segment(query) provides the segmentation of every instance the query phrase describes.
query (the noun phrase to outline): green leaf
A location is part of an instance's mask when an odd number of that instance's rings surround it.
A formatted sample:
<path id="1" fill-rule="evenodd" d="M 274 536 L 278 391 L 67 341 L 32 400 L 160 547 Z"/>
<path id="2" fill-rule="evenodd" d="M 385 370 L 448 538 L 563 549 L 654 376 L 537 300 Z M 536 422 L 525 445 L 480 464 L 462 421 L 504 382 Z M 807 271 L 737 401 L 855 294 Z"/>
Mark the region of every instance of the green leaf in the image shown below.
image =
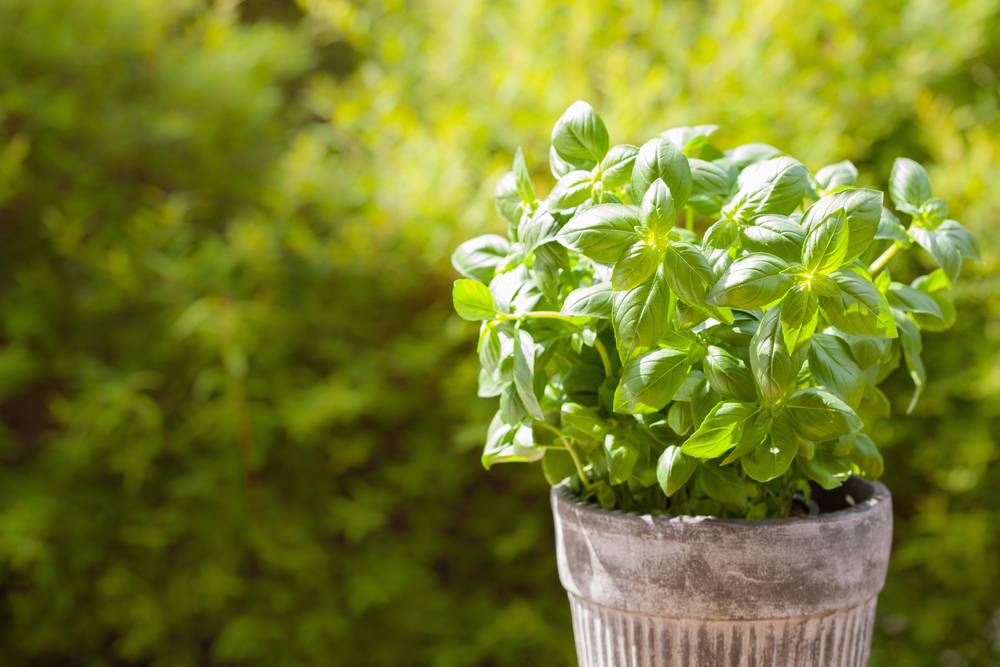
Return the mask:
<path id="1" fill-rule="evenodd" d="M 732 466 L 722 467 L 710 462 L 703 461 L 699 471 L 699 481 L 704 491 L 708 497 L 722 504 L 725 508 L 742 516 L 749 512 L 749 503 L 746 487 L 742 479 Z"/>
<path id="2" fill-rule="evenodd" d="M 749 175 L 734 198 L 723 210 L 723 217 L 745 223 L 760 215 L 768 214 L 789 215 L 798 207 L 809 185 L 809 172 L 807 168 L 792 157 L 779 157 L 756 164 L 752 167 L 753 173 Z"/>
<path id="3" fill-rule="evenodd" d="M 847 343 L 837 336 L 826 334 L 816 334 L 812 339 L 809 354 L 809 367 L 814 380 L 856 409 L 860 404 L 866 390 L 866 379 L 864 373 L 855 360 Z"/>
<path id="4" fill-rule="evenodd" d="M 593 161 L 582 161 L 578 164 L 573 163 L 562 159 L 555 150 L 555 147 L 550 145 L 549 154 L 549 158 L 550 170 L 554 178 L 558 180 L 569 173 L 576 170 L 587 169 L 593 167 Z"/>
<path id="5" fill-rule="evenodd" d="M 906 230 L 902 225 L 897 217 L 887 208 L 883 206 L 880 216 L 878 228 L 874 238 L 877 240 L 886 240 L 897 241 L 907 246 L 911 243 L 912 240 Z"/>
<path id="6" fill-rule="evenodd" d="M 639 147 L 628 145 L 620 145 L 611 148 L 600 164 L 601 178 L 602 183 L 605 188 L 619 188 L 630 184 L 635 161 L 639 152 Z"/>
<path id="7" fill-rule="evenodd" d="M 776 421 L 772 423 L 770 432 L 767 438 L 750 452 L 740 459 L 743 468 L 749 477 L 756 481 L 764 483 L 781 476 L 787 471 L 798 452 L 799 446 L 799 439 L 792 426 L 780 421 Z"/>
<path id="8" fill-rule="evenodd" d="M 707 290 L 716 283 L 716 277 L 707 260 L 698 247 L 682 242 L 672 242 L 665 252 L 663 266 L 664 277 L 670 289 L 681 301 L 698 310 L 727 323 L 733 323 L 733 317 L 729 308 L 709 306 L 706 301 Z"/>
<path id="9" fill-rule="evenodd" d="M 856 362 L 861 370 L 866 370 L 879 362 L 885 354 L 890 342 L 887 338 L 863 338 L 844 333 L 831 327 L 827 332 L 832 332 L 847 343 Z"/>
<path id="10" fill-rule="evenodd" d="M 728 198 L 734 183 L 729 173 L 718 164 L 698 159 L 689 159 L 692 178 L 692 190 L 686 205 L 703 215 L 710 216 L 717 215 Z"/>
<path id="11" fill-rule="evenodd" d="M 829 451 L 819 446 L 812 458 L 805 461 L 802 469 L 806 476 L 827 490 L 839 487 L 851 476 L 851 460 L 847 457 L 836 457 Z"/>
<path id="12" fill-rule="evenodd" d="M 676 401 L 670 405 L 667 418 L 668 424 L 673 431 L 679 436 L 687 435 L 693 427 L 693 423 L 690 406 L 687 402 Z"/>
<path id="13" fill-rule="evenodd" d="M 547 211 L 541 211 L 531 218 L 523 221 L 519 229 L 519 238 L 522 244 L 525 257 L 532 254 L 538 248 L 556 240 L 557 233 L 561 227 L 561 223 Z"/>
<path id="14" fill-rule="evenodd" d="M 654 279 L 627 291 L 615 293 L 613 304 L 613 324 L 620 357 L 623 363 L 632 359 L 636 354 L 654 347 L 658 341 L 669 329 L 670 296 L 661 268 Z"/>
<path id="15" fill-rule="evenodd" d="M 569 402 L 561 405 L 561 418 L 563 423 L 569 424 L 593 438 L 602 441 L 609 430 L 609 425 L 593 410 L 577 403 Z"/>
<path id="16" fill-rule="evenodd" d="M 748 422 L 756 415 L 758 408 L 754 403 L 733 401 L 724 401 L 716 405 L 689 439 L 682 444 L 682 451 L 686 454 L 704 459 L 714 458 L 723 454 L 738 443 Z"/>
<path id="17" fill-rule="evenodd" d="M 602 120 L 590 105 L 582 101 L 575 101 L 564 113 L 555 124 L 551 137 L 551 144 L 560 158 L 569 162 L 578 163 L 582 161 L 596 163 L 601 161 L 608 152 L 609 142 L 609 135 Z"/>
<path id="18" fill-rule="evenodd" d="M 927 225 L 932 229 L 937 228 L 947 217 L 949 211 L 947 203 L 943 199 L 937 198 L 932 198 L 924 202 L 920 207 L 920 212 Z"/>
<path id="19" fill-rule="evenodd" d="M 780 299 L 793 286 L 793 279 L 782 272 L 788 269 L 788 264 L 779 258 L 761 253 L 754 253 L 736 260 L 719 279 L 706 296 L 707 304 L 749 310 L 760 309 Z"/>
<path id="20" fill-rule="evenodd" d="M 858 170 L 848 159 L 841 162 L 825 166 L 818 171 L 815 176 L 815 180 L 818 186 L 823 190 L 830 190 L 841 187 L 850 186 L 854 184 L 858 177 Z"/>
<path id="21" fill-rule="evenodd" d="M 541 461 L 542 470 L 547 482 L 553 486 L 557 485 L 567 478 L 572 476 L 577 473 L 576 467 L 572 457 L 566 450 L 544 450 L 544 455 Z"/>
<path id="22" fill-rule="evenodd" d="M 760 410 L 751 421 L 747 423 L 737 444 L 728 454 L 721 465 L 727 465 L 750 453 L 767 438 L 773 423 L 771 414 Z"/>
<path id="23" fill-rule="evenodd" d="M 922 347 L 922 337 L 916 324 L 904 313 L 894 309 L 893 313 L 899 332 L 900 346 L 911 378 L 915 386 L 915 392 L 908 406 L 906 413 L 910 415 L 915 408 L 927 380 L 925 368 L 921 359 Z"/>
<path id="24" fill-rule="evenodd" d="M 604 443 L 607 456 L 609 477 L 612 484 L 620 484 L 626 481 L 632 474 L 639 456 L 639 450 L 636 442 L 634 442 L 632 431 L 621 429 L 616 429 L 611 431 L 606 435 Z"/>
<path id="25" fill-rule="evenodd" d="M 489 283 L 493 277 L 496 267 L 504 262 L 511 251 L 511 246 L 508 240 L 498 235 L 488 234 L 467 241 L 458 246 L 450 258 L 453 266 L 459 273 L 467 278 Z"/>
<path id="26" fill-rule="evenodd" d="M 831 214 L 840 209 L 844 209 L 848 233 L 847 250 L 842 265 L 846 265 L 855 261 L 869 246 L 874 239 L 879 227 L 881 217 L 883 193 L 873 190 L 852 188 L 824 196 L 814 203 L 803 216 L 802 225 L 808 230 L 813 229 Z"/>
<path id="27" fill-rule="evenodd" d="M 699 460 L 683 453 L 680 447 L 674 446 L 668 446 L 659 457 L 657 468 L 657 479 L 662 490 L 668 497 L 672 496 L 686 484 L 699 467 Z"/>
<path id="28" fill-rule="evenodd" d="M 789 399 L 784 413 L 788 421 L 804 439 L 819 442 L 835 439 L 856 432 L 862 428 L 863 423 L 850 406 L 841 399 L 828 391 L 817 387 L 798 389 Z"/>
<path id="29" fill-rule="evenodd" d="M 542 458 L 545 452 L 534 447 L 532 431 L 531 427 L 525 424 L 513 425 L 504 423 L 499 412 L 495 416 L 488 430 L 487 440 L 481 460 L 483 466 L 488 470 L 493 464 L 507 462 L 533 462 Z"/>
<path id="30" fill-rule="evenodd" d="M 455 281 L 453 291 L 453 302 L 456 312 L 464 319 L 471 321 L 491 319 L 498 314 L 497 308 L 492 294 L 487 286 L 477 280 L 461 279 Z"/>
<path id="31" fill-rule="evenodd" d="M 805 229 L 791 218 L 785 216 L 771 215 L 764 215 L 756 218 L 752 221 L 752 225 L 741 226 L 739 232 L 745 249 L 751 252 L 760 253 L 765 253 L 779 257 L 785 261 L 798 263 L 802 256 L 802 249 L 805 242 Z"/>
<path id="32" fill-rule="evenodd" d="M 821 220 L 811 223 L 806 229 L 806 237 L 802 252 L 802 262 L 807 273 L 811 274 L 816 273 L 827 274 L 839 268 L 843 263 L 848 251 L 848 239 L 846 215 L 843 209 L 837 209 Z"/>
<path id="33" fill-rule="evenodd" d="M 819 305 L 824 315 L 831 325 L 844 332 L 858 337 L 884 337 L 895 338 L 897 334 L 889 306 L 885 298 L 870 280 L 854 270 L 847 268 L 829 274 L 841 292 L 834 296 L 819 296 Z"/>
<path id="34" fill-rule="evenodd" d="M 639 237 L 635 229 L 640 222 L 637 208 L 618 204 L 608 204 L 589 208 L 577 215 L 561 229 L 557 236 L 557 240 L 566 247 L 579 253 L 596 262 L 611 264 L 618 260 L 625 250 L 638 241 Z"/>
<path id="35" fill-rule="evenodd" d="M 684 351 L 664 348 L 646 354 L 630 362 L 624 367 L 621 380 L 615 392 L 614 405 L 615 412 L 633 414 L 646 414 L 659 411 L 671 401 L 675 393 L 684 381 L 690 369 L 690 364 Z"/>
<path id="36" fill-rule="evenodd" d="M 783 151 L 770 145 L 761 143 L 752 143 L 739 146 L 735 148 L 726 150 L 725 154 L 733 163 L 738 169 L 742 170 L 752 164 L 762 161 L 778 157 L 783 155 Z"/>
<path id="37" fill-rule="evenodd" d="M 585 170 L 574 170 L 560 178 L 550 194 L 549 201 L 549 212 L 560 220 L 565 221 L 571 218 L 577 211 L 579 207 L 591 198 L 593 190 L 592 174 Z"/>
<path id="38" fill-rule="evenodd" d="M 885 296 L 890 307 L 905 312 L 929 314 L 943 320 L 943 313 L 939 304 L 932 296 L 912 287 L 896 282 L 891 282 Z"/>
<path id="39" fill-rule="evenodd" d="M 850 459 L 858 468 L 862 476 L 867 479 L 874 480 L 880 478 L 884 471 L 884 459 L 873 441 L 868 435 L 859 433 L 856 437 L 854 446 L 849 455 Z"/>
<path id="40" fill-rule="evenodd" d="M 513 172 L 515 176 L 516 187 L 521 198 L 524 203 L 531 203 L 535 201 L 535 193 L 525 161 L 522 149 L 519 146 L 514 156 L 513 167 Z"/>
<path id="41" fill-rule="evenodd" d="M 949 287 L 953 287 L 957 281 L 961 272 L 962 262 L 962 254 L 954 245 L 950 236 L 945 232 L 915 227 L 911 227 L 909 232 L 913 239 L 933 257 L 948 279 Z"/>
<path id="42" fill-rule="evenodd" d="M 695 148 L 699 148 L 707 142 L 707 138 L 718 129 L 717 125 L 706 124 L 692 127 L 685 126 L 672 128 L 658 134 L 657 136 L 670 140 L 679 150 L 686 152 Z"/>
<path id="43" fill-rule="evenodd" d="M 612 273 L 612 286 L 615 291 L 623 291 L 631 289 L 647 281 L 656 273 L 659 266 L 659 253 L 652 247 L 643 242 L 639 242 L 628 248 L 615 264 Z"/>
<path id="44" fill-rule="evenodd" d="M 697 388 L 701 383 L 708 387 L 704 374 L 699 371 L 691 371 L 685 380 L 675 394 L 673 400 L 678 401 L 690 402 Z M 714 401 L 709 408 L 715 405 Z M 706 415 L 708 410 L 706 409 Z"/>
<path id="45" fill-rule="evenodd" d="M 951 284 L 948 277 L 943 270 L 939 268 L 926 275 L 919 277 L 912 282 L 911 286 L 929 294 L 945 289 L 951 289 Z"/>
<path id="46" fill-rule="evenodd" d="M 791 289 L 782 300 L 779 318 L 783 340 L 790 355 L 801 349 L 814 333 L 818 322 L 818 297 L 804 285 L 800 285 Z"/>
<path id="47" fill-rule="evenodd" d="M 750 359 L 752 372 L 763 397 L 772 406 L 781 399 L 795 383 L 797 375 L 806 358 L 808 346 L 803 347 L 793 355 L 789 354 L 787 346 L 781 333 L 780 320 L 783 304 L 765 312 L 759 326 L 750 343 Z"/>
<path id="48" fill-rule="evenodd" d="M 951 245 L 957 249 L 962 257 L 983 263 L 980 245 L 975 235 L 958 222 L 954 220 L 945 220 L 935 231 L 946 236 Z"/>
<path id="49" fill-rule="evenodd" d="M 642 225 L 651 231 L 655 240 L 664 242 L 668 239 L 670 230 L 673 226 L 675 215 L 675 210 L 671 192 L 662 179 L 657 178 L 650 186 L 642 200 L 640 215 Z"/>
<path id="50" fill-rule="evenodd" d="M 943 314 L 939 317 L 931 313 L 913 312 L 910 314 L 913 319 L 921 330 L 934 331 L 943 331 L 953 326 L 956 320 L 956 310 L 954 305 L 945 297 L 940 294 L 935 293 L 927 295 L 933 300 Z"/>
<path id="51" fill-rule="evenodd" d="M 517 226 L 524 212 L 524 203 L 518 190 L 516 177 L 513 172 L 506 172 L 499 180 L 495 189 L 495 207 L 499 215 L 510 225 Z"/>
<path id="52" fill-rule="evenodd" d="M 703 360 L 703 367 L 706 378 L 713 389 L 725 398 L 739 401 L 750 402 L 756 401 L 756 386 L 751 372 L 742 361 L 722 348 L 709 345 L 707 354 Z"/>
<path id="53" fill-rule="evenodd" d="M 683 208 L 691 194 L 692 184 L 691 170 L 687 158 L 668 139 L 658 138 L 650 141 L 642 146 L 636 160 L 631 179 L 631 194 L 634 201 L 641 202 L 647 191 L 657 179 L 662 179 L 672 195 L 675 214 Z"/>
<path id="54" fill-rule="evenodd" d="M 567 296 L 560 311 L 561 315 L 594 317 L 605 319 L 612 319 L 612 305 L 614 294 L 611 283 L 600 283 L 595 285 L 576 289 Z"/>
<path id="55" fill-rule="evenodd" d="M 542 421 L 544 417 L 534 390 L 534 383 L 536 346 L 530 334 L 526 331 L 518 329 L 514 341 L 514 385 L 527 413 L 535 419 Z"/>
<path id="56" fill-rule="evenodd" d="M 917 209 L 932 196 L 929 178 L 925 169 L 918 163 L 910 159 L 899 157 L 895 161 L 890 174 L 889 193 L 897 209 L 906 211 L 907 206 Z"/>

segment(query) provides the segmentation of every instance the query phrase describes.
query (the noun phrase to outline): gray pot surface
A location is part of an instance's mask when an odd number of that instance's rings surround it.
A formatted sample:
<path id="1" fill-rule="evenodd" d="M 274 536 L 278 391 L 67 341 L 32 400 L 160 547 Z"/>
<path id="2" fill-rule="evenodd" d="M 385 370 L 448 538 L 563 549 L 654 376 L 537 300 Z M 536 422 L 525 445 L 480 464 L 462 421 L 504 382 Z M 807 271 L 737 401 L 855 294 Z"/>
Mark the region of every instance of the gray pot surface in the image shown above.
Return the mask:
<path id="1" fill-rule="evenodd" d="M 580 667 L 637 667 L 712 666 L 859 667 L 867 664 L 877 596 L 885 582 L 892 537 L 891 495 L 883 484 L 854 477 L 834 492 L 817 492 L 816 498 L 825 513 L 804 519 L 726 520 L 702 517 L 651 516 L 606 509 L 578 499 L 564 483 L 551 489 L 559 574 L 571 604 Z"/>

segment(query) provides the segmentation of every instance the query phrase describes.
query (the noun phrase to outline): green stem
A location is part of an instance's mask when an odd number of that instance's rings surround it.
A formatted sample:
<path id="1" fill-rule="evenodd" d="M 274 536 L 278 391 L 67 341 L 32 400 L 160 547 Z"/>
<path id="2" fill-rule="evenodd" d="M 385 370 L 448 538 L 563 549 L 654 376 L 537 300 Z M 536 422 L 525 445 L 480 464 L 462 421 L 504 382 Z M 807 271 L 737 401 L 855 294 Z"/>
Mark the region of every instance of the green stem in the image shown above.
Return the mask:
<path id="1" fill-rule="evenodd" d="M 689 207 L 685 207 L 686 217 L 686 229 L 693 231 L 694 227 L 694 211 Z"/>
<path id="2" fill-rule="evenodd" d="M 597 338 L 594 339 L 594 346 L 601 357 L 606 377 L 610 377 L 612 374 L 612 367 L 608 353 L 602 342 Z"/>
<path id="3" fill-rule="evenodd" d="M 504 316 L 505 319 L 529 319 L 533 318 L 556 319 L 564 321 L 582 330 L 581 326 L 573 321 L 573 319 L 569 316 L 565 316 L 557 312 L 551 311 L 534 311 L 536 312 L 521 313 L 511 316 Z"/>
<path id="4" fill-rule="evenodd" d="M 873 277 L 883 268 L 886 264 L 902 247 L 898 242 L 893 242 L 893 245 L 874 261 L 869 270 Z"/>
<path id="5" fill-rule="evenodd" d="M 589 491 L 591 485 L 584 470 L 581 462 L 576 453 L 570 445 L 568 439 L 556 428 L 547 422 L 535 421 L 534 424 L 542 427 L 554 433 L 563 444 L 565 449 L 573 459 L 582 483 Z M 546 446 L 546 448 L 557 449 L 563 449 L 558 447 L 552 447 Z"/>

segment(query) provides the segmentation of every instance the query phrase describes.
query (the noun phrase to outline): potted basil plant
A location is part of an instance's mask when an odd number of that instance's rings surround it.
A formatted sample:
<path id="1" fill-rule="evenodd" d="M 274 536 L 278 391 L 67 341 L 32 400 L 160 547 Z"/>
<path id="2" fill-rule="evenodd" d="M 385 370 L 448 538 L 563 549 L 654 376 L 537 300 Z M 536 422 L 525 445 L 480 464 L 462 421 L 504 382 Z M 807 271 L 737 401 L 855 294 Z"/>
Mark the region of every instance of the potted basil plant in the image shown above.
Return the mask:
<path id="1" fill-rule="evenodd" d="M 641 146 L 611 145 L 604 123 L 587 103 L 575 102 L 552 129 L 549 165 L 557 183 L 546 198 L 538 198 L 520 149 L 496 189 L 496 209 L 507 225 L 507 236 L 488 234 L 461 244 L 451 259 L 463 277 L 454 285 L 454 305 L 461 318 L 481 322 L 479 396 L 499 398 L 499 408 L 489 427 L 482 464 L 538 461 L 552 489 L 560 579 L 569 593 L 580 665 L 866 665 L 877 596 L 884 583 L 892 533 L 891 496 L 879 481 L 884 461 L 864 424 L 891 411 L 878 384 L 903 363 L 915 384 L 911 412 L 927 379 L 921 359 L 922 332 L 944 330 L 955 321 L 955 307 L 941 294 L 958 280 L 964 258 L 981 262 L 978 242 L 933 194 L 926 170 L 913 160 L 898 158 L 889 178 L 890 211 L 880 190 L 856 187 L 857 169 L 846 160 L 815 172 L 774 146 L 753 143 L 722 151 L 710 142 L 715 125 L 671 128 Z M 887 263 L 895 255 L 916 245 L 927 251 L 940 267 L 906 285 L 892 280 Z"/>

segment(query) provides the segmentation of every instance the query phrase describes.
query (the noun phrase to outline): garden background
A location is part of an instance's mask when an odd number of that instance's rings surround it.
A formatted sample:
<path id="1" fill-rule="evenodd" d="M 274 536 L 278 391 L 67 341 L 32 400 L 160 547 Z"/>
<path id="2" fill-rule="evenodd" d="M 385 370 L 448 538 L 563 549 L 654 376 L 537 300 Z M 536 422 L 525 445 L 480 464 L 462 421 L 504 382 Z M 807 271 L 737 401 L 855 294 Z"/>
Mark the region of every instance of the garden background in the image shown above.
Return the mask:
<path id="1" fill-rule="evenodd" d="M 721 146 L 761 140 L 788 150 L 812 168 L 850 158 L 870 185 L 884 189 L 892 160 L 901 154 L 924 162 L 954 216 L 980 236 L 987 265 L 969 263 L 954 295 L 960 314 L 953 330 L 926 336 L 924 355 L 931 381 L 913 417 L 901 417 L 912 385 L 902 369 L 886 385 L 898 417 L 873 433 L 884 453 L 896 511 L 896 545 L 875 634 L 874 666 L 1000 665 L 1000 354 L 1000 136 L 1000 0 L 673 2 L 509 0 L 299 0 L 1 0 L 0 25 L 0 657 L 9 667 L 412 666 L 575 665 L 568 603 L 557 581 L 546 486 L 538 466 L 480 467 L 479 454 L 493 401 L 476 398 L 475 327 L 451 313 L 449 253 L 465 237 L 504 229 L 493 209 L 492 188 L 521 145 L 539 191 L 552 186 L 546 155 L 551 125 L 573 100 L 588 100 L 606 121 L 614 143 L 640 143 L 670 126 L 718 122 Z M 929 258 L 914 251 L 891 266 L 900 278 Z"/>

